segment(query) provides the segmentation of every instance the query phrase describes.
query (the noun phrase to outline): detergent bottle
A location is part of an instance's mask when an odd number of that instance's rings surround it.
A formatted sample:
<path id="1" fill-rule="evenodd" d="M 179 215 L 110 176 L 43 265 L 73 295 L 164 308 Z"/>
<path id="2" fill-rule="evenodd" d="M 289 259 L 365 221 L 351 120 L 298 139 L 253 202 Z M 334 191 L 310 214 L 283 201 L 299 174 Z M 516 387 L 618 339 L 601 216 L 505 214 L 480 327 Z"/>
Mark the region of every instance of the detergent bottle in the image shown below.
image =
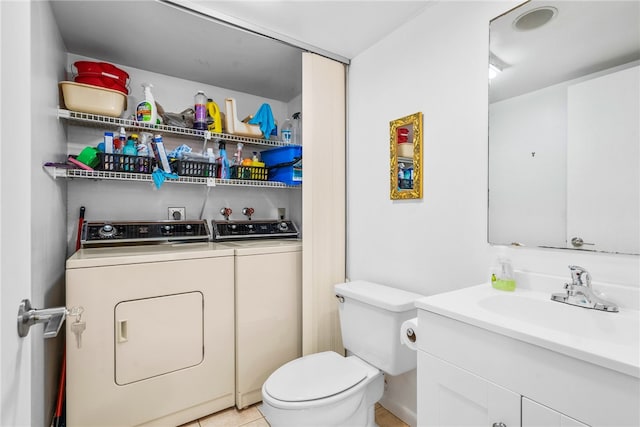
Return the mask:
<path id="1" fill-rule="evenodd" d="M 222 133 L 222 126 L 221 115 L 220 110 L 217 104 L 210 98 L 209 98 L 206 105 L 207 111 L 210 121 L 208 124 L 208 131 L 215 133 Z"/>
<path id="2" fill-rule="evenodd" d="M 123 149 L 123 154 L 128 155 L 134 156 L 137 155 L 137 151 L 135 143 L 135 141 L 133 137 L 129 137 Z"/>
<path id="3" fill-rule="evenodd" d="M 148 83 L 142 83 L 143 91 L 143 101 L 137 104 L 136 111 L 136 121 L 146 123 L 156 124 L 157 120 L 157 109 L 154 98 L 151 92 L 152 84 Z"/>
<path id="4" fill-rule="evenodd" d="M 195 111 L 193 128 L 200 130 L 207 130 L 207 111 L 206 109 L 207 99 L 203 91 L 198 91 L 194 98 L 194 111 Z"/>

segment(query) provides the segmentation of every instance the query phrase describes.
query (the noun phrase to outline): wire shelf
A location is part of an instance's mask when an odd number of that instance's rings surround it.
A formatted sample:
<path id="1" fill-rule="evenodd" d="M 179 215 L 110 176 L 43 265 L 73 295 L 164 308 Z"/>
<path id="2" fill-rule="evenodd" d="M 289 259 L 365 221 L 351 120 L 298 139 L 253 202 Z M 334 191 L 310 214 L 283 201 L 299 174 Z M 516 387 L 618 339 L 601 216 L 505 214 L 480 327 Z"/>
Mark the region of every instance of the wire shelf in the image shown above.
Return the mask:
<path id="1" fill-rule="evenodd" d="M 66 120 L 83 123 L 85 125 L 92 125 L 96 127 L 112 126 L 113 127 L 123 127 L 128 130 L 144 131 L 204 139 L 207 140 L 235 142 L 240 142 L 245 144 L 260 145 L 274 147 L 288 146 L 293 145 L 282 141 L 261 139 L 199 130 L 173 126 L 143 123 L 128 119 L 117 118 L 87 113 L 77 112 L 64 109 L 58 109 L 58 117 Z"/>
<path id="2" fill-rule="evenodd" d="M 79 169 L 71 169 L 49 166 L 44 166 L 45 170 L 54 178 L 73 178 L 103 180 L 128 181 L 145 182 L 153 182 L 152 175 L 148 174 L 124 172 L 94 171 Z M 167 178 L 164 183 L 191 184 L 214 186 L 232 186 L 251 187 L 299 189 L 302 186 L 291 186 L 280 182 L 247 180 L 237 179 L 223 179 L 203 177 L 180 176 L 178 179 Z"/>

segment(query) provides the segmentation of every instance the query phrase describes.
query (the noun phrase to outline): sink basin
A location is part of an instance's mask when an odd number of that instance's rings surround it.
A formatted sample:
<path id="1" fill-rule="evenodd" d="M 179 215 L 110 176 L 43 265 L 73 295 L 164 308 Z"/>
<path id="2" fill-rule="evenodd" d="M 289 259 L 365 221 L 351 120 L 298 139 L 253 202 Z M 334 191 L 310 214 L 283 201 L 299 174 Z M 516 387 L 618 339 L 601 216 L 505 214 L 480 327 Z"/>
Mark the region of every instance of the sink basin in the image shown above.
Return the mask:
<path id="1" fill-rule="evenodd" d="M 618 313 L 607 312 L 558 303 L 550 300 L 550 293 L 518 288 L 514 293 L 495 290 L 487 283 L 454 291 L 423 298 L 416 302 L 417 308 L 426 310 L 573 357 L 630 375 L 640 378 L 640 319 L 639 312 L 621 307 Z"/>
<path id="2" fill-rule="evenodd" d="M 627 315 L 616 316 L 616 314 L 569 305 L 563 305 L 548 299 L 539 299 L 539 295 L 531 292 L 525 293 L 517 292 L 512 295 L 500 294 L 490 295 L 478 301 L 479 307 L 499 315 L 526 323 L 531 323 L 533 327 L 549 329 L 550 332 L 563 333 L 584 339 L 612 344 L 638 342 L 638 336 L 640 328 L 636 317 Z"/>

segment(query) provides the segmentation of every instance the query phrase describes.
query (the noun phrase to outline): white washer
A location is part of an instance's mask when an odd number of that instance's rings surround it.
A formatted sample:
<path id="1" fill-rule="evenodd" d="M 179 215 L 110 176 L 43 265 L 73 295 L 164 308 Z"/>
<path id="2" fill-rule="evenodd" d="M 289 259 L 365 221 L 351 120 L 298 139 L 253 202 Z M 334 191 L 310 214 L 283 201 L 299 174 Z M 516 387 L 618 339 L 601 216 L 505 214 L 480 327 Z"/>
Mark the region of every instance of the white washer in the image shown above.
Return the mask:
<path id="1" fill-rule="evenodd" d="M 235 250 L 235 293 L 236 367 L 236 407 L 243 408 L 262 400 L 262 385 L 275 370 L 285 363 L 301 356 L 302 348 L 302 316 L 301 312 L 302 284 L 302 240 L 292 239 L 264 239 L 258 240 L 229 242 L 223 244 Z"/>
<path id="2" fill-rule="evenodd" d="M 67 423 L 71 426 L 116 425 L 178 425 L 231 406 L 234 402 L 234 249 L 213 243 L 171 244 L 81 249 L 67 260 L 66 285 L 66 307 L 82 306 L 84 310 L 81 319 L 87 325 L 79 343 L 73 334 L 75 319 L 71 315 L 66 322 L 67 393 L 66 406 Z"/>

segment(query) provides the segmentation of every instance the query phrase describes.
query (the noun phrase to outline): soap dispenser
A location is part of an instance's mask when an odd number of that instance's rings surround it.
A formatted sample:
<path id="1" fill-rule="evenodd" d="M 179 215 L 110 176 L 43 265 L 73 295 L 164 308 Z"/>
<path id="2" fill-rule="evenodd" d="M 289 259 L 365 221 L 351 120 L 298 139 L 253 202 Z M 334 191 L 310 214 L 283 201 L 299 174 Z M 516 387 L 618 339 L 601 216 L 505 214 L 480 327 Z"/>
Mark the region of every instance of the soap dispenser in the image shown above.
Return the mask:
<path id="1" fill-rule="evenodd" d="M 515 277 L 511 261 L 508 259 L 503 251 L 498 257 L 495 264 L 492 269 L 491 282 L 493 288 L 505 291 L 514 291 L 516 287 Z"/>

